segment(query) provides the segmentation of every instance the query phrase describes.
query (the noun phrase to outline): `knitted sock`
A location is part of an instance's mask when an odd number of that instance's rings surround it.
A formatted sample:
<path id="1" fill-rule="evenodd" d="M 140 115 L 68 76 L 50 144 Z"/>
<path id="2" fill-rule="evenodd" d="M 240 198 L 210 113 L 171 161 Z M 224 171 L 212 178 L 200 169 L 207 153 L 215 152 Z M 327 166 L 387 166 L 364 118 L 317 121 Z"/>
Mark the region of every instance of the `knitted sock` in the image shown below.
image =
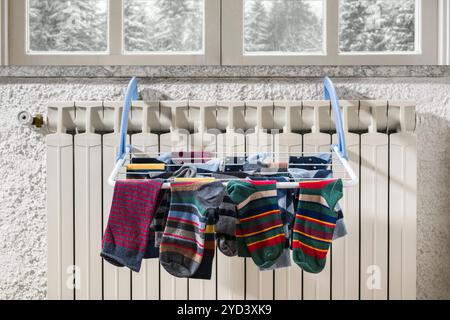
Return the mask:
<path id="1" fill-rule="evenodd" d="M 303 179 L 319 178 L 322 179 L 329 179 L 333 178 L 333 172 L 330 170 L 308 170 L 296 168 L 289 169 L 290 175 L 299 182 Z M 344 220 L 344 216 L 341 208 L 338 203 L 335 207 L 335 210 L 338 215 L 338 220 L 336 221 L 336 225 L 333 236 L 333 241 L 343 237 L 347 235 L 347 229 Z M 298 205 L 298 203 L 295 204 Z"/>
<path id="2" fill-rule="evenodd" d="M 221 182 L 206 183 L 199 182 L 191 183 L 172 183 L 171 188 L 171 199 L 170 208 L 164 232 L 160 246 L 160 264 L 171 274 L 178 277 L 190 277 L 194 275 L 200 266 L 204 254 L 205 242 L 205 231 L 208 209 L 218 207 L 223 199 L 224 193 L 224 189 Z"/>
<path id="3" fill-rule="evenodd" d="M 293 252 L 293 258 L 296 264 L 300 266 L 304 271 L 312 273 L 318 273 L 324 269 L 326 258 L 331 243 L 337 218 L 337 214 L 334 210 L 336 204 L 342 196 L 342 180 L 338 180 L 330 180 L 300 183 L 299 200 L 294 227 L 292 246 Z"/>
<path id="4" fill-rule="evenodd" d="M 336 226 L 333 235 L 333 241 L 341 238 L 345 237 L 348 233 L 344 220 L 344 218 L 342 210 L 338 202 L 335 207 L 335 212 L 337 213 L 338 217 L 336 222 Z"/>
<path id="5" fill-rule="evenodd" d="M 157 207 L 155 215 L 151 228 L 154 232 L 154 245 L 158 250 L 158 256 L 159 254 L 159 250 L 160 244 L 165 226 L 165 225 L 169 211 L 171 195 L 169 190 L 166 189 L 161 191 L 161 201 L 158 207 Z"/>
<path id="6" fill-rule="evenodd" d="M 217 218 L 215 215 L 215 209 L 209 209 L 207 215 L 208 215 L 207 222 L 205 230 L 205 236 L 203 256 L 201 263 L 198 269 L 193 276 L 189 278 L 195 279 L 199 279 L 210 280 L 212 275 L 212 269 L 213 261 L 215 254 L 215 225 Z"/>
<path id="7" fill-rule="evenodd" d="M 245 258 L 249 258 L 252 256 L 251 255 L 248 249 L 245 241 L 243 237 L 236 237 L 237 253 L 239 258 L 240 257 Z M 238 221 L 236 224 L 236 235 L 241 234 L 242 234 L 242 229 L 241 224 L 238 219 Z"/>
<path id="8" fill-rule="evenodd" d="M 237 247 L 235 233 L 236 235 L 236 227 L 237 215 L 236 206 L 228 196 L 225 196 L 223 202 L 218 209 L 218 220 L 215 226 L 218 248 L 224 255 L 232 257 L 237 255 Z"/>
<path id="9" fill-rule="evenodd" d="M 295 216 L 295 211 L 293 205 L 293 194 L 292 190 L 286 189 L 277 189 L 277 199 L 284 230 L 286 238 L 284 250 L 280 256 L 273 265 L 267 268 L 259 268 L 263 271 L 273 270 L 281 268 L 290 267 L 291 265 L 290 241 L 290 224 L 293 224 L 293 220 Z M 286 182 L 290 181 L 287 178 L 278 176 L 272 178 L 266 177 L 256 176 L 252 176 L 251 179 L 254 180 L 265 181 L 273 179 L 278 182 Z"/>
<path id="10" fill-rule="evenodd" d="M 255 264 L 263 268 L 267 268 L 274 264 L 283 251 L 285 242 L 285 235 L 277 200 L 276 181 L 231 181 L 228 185 L 227 190 L 230 197 L 237 206 L 240 224 L 236 237 L 243 238 Z"/>
<path id="11" fill-rule="evenodd" d="M 134 271 L 139 272 L 142 260 L 146 254 L 150 235 L 150 226 L 154 217 L 157 202 L 162 183 L 162 180 L 118 180 L 115 185 L 113 198 L 107 226 L 103 238 L 101 256 L 107 261 L 117 266 L 125 266 Z"/>

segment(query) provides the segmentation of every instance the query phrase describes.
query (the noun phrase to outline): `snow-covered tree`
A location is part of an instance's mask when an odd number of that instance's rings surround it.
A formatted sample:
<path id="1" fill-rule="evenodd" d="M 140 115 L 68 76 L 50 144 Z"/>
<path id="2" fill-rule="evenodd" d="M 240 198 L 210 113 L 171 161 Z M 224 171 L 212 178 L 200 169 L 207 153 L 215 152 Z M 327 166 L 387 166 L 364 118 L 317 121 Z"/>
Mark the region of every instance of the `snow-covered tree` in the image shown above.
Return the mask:
<path id="1" fill-rule="evenodd" d="M 415 0 L 376 0 L 371 1 L 363 0 L 345 0 L 341 2 L 340 13 L 341 22 L 340 29 L 340 49 L 345 52 L 354 51 L 413 51 L 415 46 Z"/>
<path id="2" fill-rule="evenodd" d="M 185 51 L 198 51 L 202 50 L 203 44 L 203 29 L 204 27 L 203 23 L 204 13 L 203 5 L 202 1 L 196 0 L 188 0 L 189 8 L 186 14 L 186 24 L 185 31 L 183 39 L 183 47 Z"/>
<path id="3" fill-rule="evenodd" d="M 283 43 L 282 47 L 283 51 L 292 52 L 317 52 L 322 50 L 323 38 L 323 27 L 321 19 L 313 12 L 309 3 L 305 1 L 283 1 L 282 6 L 287 24 L 287 27 L 283 36 Z"/>
<path id="4" fill-rule="evenodd" d="M 103 51 L 107 49 L 107 23 L 106 2 L 102 1 L 82 0 L 30 0 L 30 7 L 29 19 L 30 27 L 30 49 L 36 51 Z"/>
<path id="5" fill-rule="evenodd" d="M 153 23 L 152 16 L 156 13 L 150 11 L 146 3 L 144 2 L 125 0 L 124 3 L 124 35 L 125 49 L 128 51 L 155 51 L 155 24 Z"/>
<path id="6" fill-rule="evenodd" d="M 366 21 L 369 15 L 366 1 L 352 0 L 346 0 L 341 2 L 340 13 L 340 47 L 341 51 L 365 51 L 368 44 L 368 36 L 366 32 Z"/>
<path id="7" fill-rule="evenodd" d="M 313 52 L 322 50 L 322 21 L 307 2 L 302 0 L 277 0 L 271 1 L 271 6 L 264 5 L 259 0 L 255 0 L 247 3 L 245 18 L 245 46 L 247 51 L 299 52 Z"/>
<path id="8" fill-rule="evenodd" d="M 155 38 L 156 43 L 155 47 L 162 51 L 184 51 L 184 35 L 186 31 L 186 13 L 190 9 L 186 0 L 157 0 L 157 6 L 159 10 L 158 17 L 156 24 L 156 28 L 157 30 Z"/>
<path id="9" fill-rule="evenodd" d="M 261 1 L 253 1 L 249 2 L 246 2 L 245 15 L 245 51 L 250 52 L 267 51 L 269 48 L 268 33 L 269 35 L 268 22 L 268 18 L 265 6 L 263 5 Z"/>

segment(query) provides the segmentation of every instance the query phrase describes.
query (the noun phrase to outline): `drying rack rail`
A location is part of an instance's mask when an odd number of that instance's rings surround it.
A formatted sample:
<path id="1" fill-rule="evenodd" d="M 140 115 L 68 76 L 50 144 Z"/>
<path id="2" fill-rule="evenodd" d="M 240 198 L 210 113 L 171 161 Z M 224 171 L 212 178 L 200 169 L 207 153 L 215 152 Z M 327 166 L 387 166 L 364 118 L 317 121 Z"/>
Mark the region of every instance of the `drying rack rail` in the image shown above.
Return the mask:
<path id="1" fill-rule="evenodd" d="M 343 173 L 345 177 L 341 178 L 343 182 L 343 187 L 352 187 L 358 184 L 358 178 L 348 161 L 348 157 L 343 126 L 341 111 L 335 89 L 330 79 L 326 77 L 323 82 L 324 88 L 324 96 L 325 100 L 330 100 L 335 119 L 338 142 L 337 144 L 330 145 L 330 153 L 333 159 L 333 163 L 325 165 L 335 172 L 334 168 L 338 166 L 344 170 L 338 173 Z M 119 148 L 116 163 L 109 177 L 108 182 L 110 186 L 114 186 L 120 174 L 124 174 L 123 169 L 133 156 L 142 156 L 146 154 L 135 153 L 132 146 L 126 144 L 126 138 L 128 127 L 128 115 L 131 109 L 132 101 L 138 100 L 138 91 L 137 89 L 138 79 L 134 76 L 128 85 L 127 91 L 125 97 L 121 123 Z M 276 188 L 283 189 L 294 189 L 299 188 L 299 182 L 278 182 Z M 229 154 L 221 154 L 215 153 L 216 158 L 220 159 L 224 156 L 243 157 L 249 156 L 249 153 Z M 161 188 L 169 190 L 172 179 L 167 179 Z M 291 155 L 301 156 L 312 155 L 312 153 L 300 152 Z M 229 180 L 217 179 L 222 181 L 225 186 Z M 281 154 L 277 154 L 273 157 L 280 157 Z M 321 180 L 314 178 L 312 180 Z M 290 156 L 285 154 L 284 157 Z M 325 152 L 319 152 L 322 154 Z"/>

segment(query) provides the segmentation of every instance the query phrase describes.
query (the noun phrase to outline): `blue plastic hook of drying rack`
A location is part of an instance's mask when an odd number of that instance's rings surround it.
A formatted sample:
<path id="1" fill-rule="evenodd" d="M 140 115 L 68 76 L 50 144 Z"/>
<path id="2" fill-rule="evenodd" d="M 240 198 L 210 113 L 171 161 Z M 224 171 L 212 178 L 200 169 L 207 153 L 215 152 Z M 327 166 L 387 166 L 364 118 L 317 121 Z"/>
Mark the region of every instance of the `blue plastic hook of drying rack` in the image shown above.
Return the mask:
<path id="1" fill-rule="evenodd" d="M 126 137 L 128 129 L 128 117 L 131 107 L 133 101 L 138 99 L 138 77 L 133 77 L 130 81 L 127 88 L 125 96 L 122 114 L 121 124 L 120 131 L 120 138 L 119 149 L 118 153 L 117 160 L 121 160 L 125 157 L 126 153 Z M 131 144 L 127 147 L 131 148 Z"/>
<path id="2" fill-rule="evenodd" d="M 323 83 L 324 87 L 324 100 L 330 100 L 335 120 L 338 140 L 338 149 L 340 154 L 344 159 L 348 160 L 348 157 L 344 132 L 343 125 L 341 110 L 335 88 L 330 78 L 325 76 Z"/>

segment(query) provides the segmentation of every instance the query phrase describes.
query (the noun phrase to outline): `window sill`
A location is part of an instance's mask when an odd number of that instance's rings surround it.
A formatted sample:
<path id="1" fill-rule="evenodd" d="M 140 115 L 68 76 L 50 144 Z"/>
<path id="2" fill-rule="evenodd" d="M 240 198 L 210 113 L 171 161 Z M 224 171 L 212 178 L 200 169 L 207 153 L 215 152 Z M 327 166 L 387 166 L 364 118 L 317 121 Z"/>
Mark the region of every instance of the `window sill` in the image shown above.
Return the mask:
<path id="1" fill-rule="evenodd" d="M 360 78 L 375 77 L 381 78 L 388 77 L 450 77 L 450 66 L 2 66 L 0 70 L 0 77 L 21 78 L 128 78 L 132 76 L 137 76 L 141 78 L 312 78 L 325 76 L 345 78 L 360 77 Z"/>

